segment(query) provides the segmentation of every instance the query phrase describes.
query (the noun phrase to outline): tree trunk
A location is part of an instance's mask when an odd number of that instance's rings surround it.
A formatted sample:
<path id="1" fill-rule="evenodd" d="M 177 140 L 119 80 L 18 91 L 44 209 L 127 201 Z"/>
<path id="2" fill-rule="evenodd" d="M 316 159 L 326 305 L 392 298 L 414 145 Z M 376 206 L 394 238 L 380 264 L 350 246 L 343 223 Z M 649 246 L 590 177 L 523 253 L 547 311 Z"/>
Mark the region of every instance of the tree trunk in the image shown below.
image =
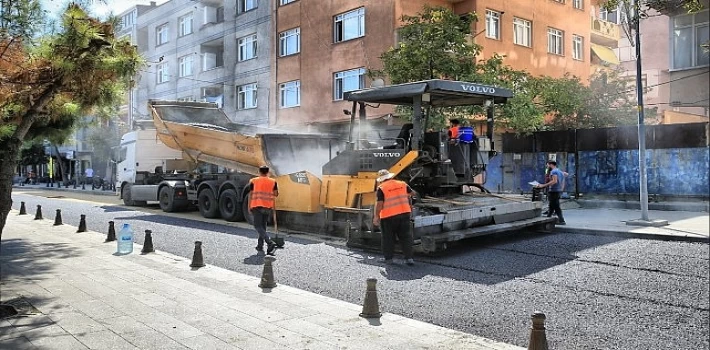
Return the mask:
<path id="1" fill-rule="evenodd" d="M 53 145 L 55 151 L 56 157 L 56 161 L 59 165 L 60 170 L 61 174 L 62 184 L 66 184 L 68 180 L 66 169 L 66 167 L 61 158 L 57 144 Z"/>
<path id="2" fill-rule="evenodd" d="M 7 218 L 12 207 L 12 197 L 11 197 L 14 172 L 17 167 L 21 143 L 18 139 L 6 139 L 1 141 L 0 142 L 0 164 L 3 164 L 0 168 L 0 242 L 2 239 L 2 234 Z"/>

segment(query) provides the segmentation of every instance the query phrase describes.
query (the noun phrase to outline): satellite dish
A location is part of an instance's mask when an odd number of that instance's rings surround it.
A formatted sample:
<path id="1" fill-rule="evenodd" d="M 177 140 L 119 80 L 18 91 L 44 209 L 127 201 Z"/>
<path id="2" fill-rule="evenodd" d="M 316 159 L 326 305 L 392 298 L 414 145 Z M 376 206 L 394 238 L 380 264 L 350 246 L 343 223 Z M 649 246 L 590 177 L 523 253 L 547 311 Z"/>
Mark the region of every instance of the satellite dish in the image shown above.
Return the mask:
<path id="1" fill-rule="evenodd" d="M 379 78 L 374 80 L 373 80 L 371 84 L 371 88 L 380 88 L 385 86 L 384 80 Z"/>

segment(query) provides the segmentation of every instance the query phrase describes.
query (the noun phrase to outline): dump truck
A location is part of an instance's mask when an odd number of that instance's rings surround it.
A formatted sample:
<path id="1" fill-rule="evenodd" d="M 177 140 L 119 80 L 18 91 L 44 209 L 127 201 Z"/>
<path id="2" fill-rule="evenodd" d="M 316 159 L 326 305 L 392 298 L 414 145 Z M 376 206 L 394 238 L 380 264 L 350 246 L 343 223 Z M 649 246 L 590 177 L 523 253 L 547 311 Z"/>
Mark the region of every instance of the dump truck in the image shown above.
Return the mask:
<path id="1" fill-rule="evenodd" d="M 508 90 L 492 86 L 445 80 L 430 80 L 420 82 L 373 88 L 345 93 L 345 99 L 352 102 L 350 129 L 347 136 L 288 132 L 233 123 L 216 105 L 207 103 L 167 101 L 148 101 L 157 137 L 165 146 L 180 151 L 189 164 L 211 164 L 230 170 L 218 173 L 196 171 L 196 167 L 179 171 L 136 172 L 135 181 L 120 183 L 120 193 L 126 206 L 158 201 L 164 211 L 179 211 L 196 206 L 203 216 L 209 218 L 221 217 L 228 221 L 253 221 L 248 211 L 249 179 L 258 175 L 258 166 L 269 166 L 282 194 L 275 200 L 279 227 L 292 230 L 345 238 L 350 247 L 379 248 L 381 232 L 371 223 L 376 202 L 377 170 L 387 169 L 416 191 L 411 222 L 416 250 L 429 254 L 446 250 L 450 243 L 473 237 L 527 228 L 551 230 L 555 220 L 541 217 L 542 203 L 498 196 L 490 193 L 479 179 L 484 178 L 488 159 L 496 154 L 492 149 L 492 125 L 495 105 L 506 103 L 513 94 Z M 487 106 L 489 134 L 472 142 L 449 142 L 446 132 L 425 131 L 427 120 L 426 107 L 471 106 Z M 399 135 L 392 140 L 367 139 L 367 106 L 382 105 L 411 106 L 413 120 L 403 126 Z"/>

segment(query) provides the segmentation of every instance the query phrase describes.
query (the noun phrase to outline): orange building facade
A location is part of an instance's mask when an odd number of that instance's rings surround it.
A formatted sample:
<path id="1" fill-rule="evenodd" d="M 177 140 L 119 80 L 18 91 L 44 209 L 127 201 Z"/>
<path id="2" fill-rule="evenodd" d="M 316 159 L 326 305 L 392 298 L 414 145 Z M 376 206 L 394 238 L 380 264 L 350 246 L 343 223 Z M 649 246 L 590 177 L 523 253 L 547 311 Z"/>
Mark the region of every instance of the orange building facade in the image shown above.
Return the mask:
<path id="1" fill-rule="evenodd" d="M 336 122 L 350 119 L 344 112 L 352 106 L 341 98 L 344 91 L 369 87 L 371 82 L 365 74 L 368 69 L 381 69 L 380 55 L 395 45 L 397 27 L 401 26 L 401 15 L 414 15 L 426 5 L 448 7 L 461 14 L 476 12 L 479 17 L 473 28 L 472 40 L 483 47 L 482 58 L 488 58 L 496 53 L 506 56 L 505 63 L 519 70 L 525 70 L 535 75 L 561 76 L 567 73 L 578 76 L 585 82 L 591 73 L 591 15 L 592 3 L 588 0 L 392 0 L 374 1 L 345 0 L 272 0 L 277 3 L 273 10 L 272 19 L 273 30 L 271 105 L 270 124 L 288 127 L 316 122 Z M 393 113 L 392 107 L 382 106 L 368 111 L 375 118 Z"/>

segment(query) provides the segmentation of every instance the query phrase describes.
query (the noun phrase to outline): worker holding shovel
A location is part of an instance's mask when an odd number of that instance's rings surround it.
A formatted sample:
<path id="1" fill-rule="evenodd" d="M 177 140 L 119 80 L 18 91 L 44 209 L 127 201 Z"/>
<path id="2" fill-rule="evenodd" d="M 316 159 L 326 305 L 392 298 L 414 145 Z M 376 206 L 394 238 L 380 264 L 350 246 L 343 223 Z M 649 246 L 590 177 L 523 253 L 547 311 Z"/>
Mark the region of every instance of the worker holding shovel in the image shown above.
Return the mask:
<path id="1" fill-rule="evenodd" d="M 277 247 L 276 243 L 269 237 L 267 230 L 267 222 L 274 215 L 275 202 L 275 198 L 278 197 L 278 187 L 276 181 L 268 176 L 270 170 L 268 166 L 261 166 L 259 169 L 259 176 L 250 180 L 249 188 L 250 192 L 249 203 L 249 210 L 252 214 L 254 218 L 254 227 L 259 236 L 256 250 L 260 252 L 264 251 L 264 241 L 267 245 L 267 255 L 273 255 Z"/>

